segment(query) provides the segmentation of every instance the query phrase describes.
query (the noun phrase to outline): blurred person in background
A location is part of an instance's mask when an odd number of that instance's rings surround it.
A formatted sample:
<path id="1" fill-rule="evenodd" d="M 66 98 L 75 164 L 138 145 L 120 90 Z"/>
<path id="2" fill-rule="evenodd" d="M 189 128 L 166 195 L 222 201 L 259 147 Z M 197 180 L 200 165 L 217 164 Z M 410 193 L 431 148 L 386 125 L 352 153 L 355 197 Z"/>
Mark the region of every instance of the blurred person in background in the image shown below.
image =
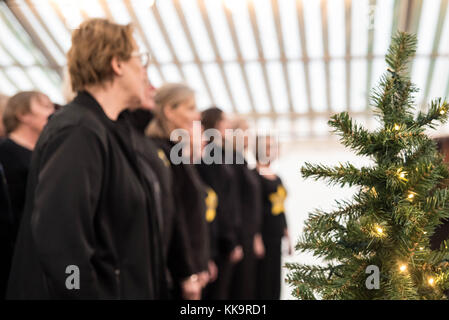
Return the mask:
<path id="1" fill-rule="evenodd" d="M 168 263 L 174 282 L 174 298 L 200 299 L 202 289 L 209 281 L 209 259 L 210 251 L 208 233 L 205 214 L 206 210 L 206 189 L 190 159 L 187 163 L 175 163 L 171 157 L 172 149 L 178 141 L 171 141 L 170 136 L 173 130 L 182 129 L 189 134 L 189 146 L 183 150 L 191 150 L 193 134 L 193 127 L 194 121 L 199 121 L 199 114 L 197 110 L 194 91 L 186 85 L 178 83 L 171 83 L 163 85 L 156 91 L 154 117 L 146 132 L 159 149 L 158 154 L 171 169 L 172 179 L 172 190 L 175 202 L 175 215 L 176 230 L 174 236 L 179 239 L 186 239 L 182 241 L 172 238 L 168 253 Z M 187 256 L 184 257 L 178 253 L 183 250 Z M 191 158 L 194 154 L 182 155 Z"/>
<path id="2" fill-rule="evenodd" d="M 0 141 L 0 156 L 2 187 L 1 230 L 2 246 L 5 246 L 2 257 L 1 285 L 2 289 L 1 295 L 5 296 L 9 272 L 13 254 L 13 249 L 25 202 L 26 188 L 28 173 L 30 167 L 32 151 L 50 115 L 54 112 L 54 108 L 53 104 L 45 94 L 36 91 L 18 92 L 8 100 L 3 112 L 2 123 L 5 130 L 6 138 Z"/>
<path id="3" fill-rule="evenodd" d="M 118 130 L 117 119 L 122 110 L 140 107 L 144 99 L 146 68 L 142 59 L 145 55 L 140 52 L 133 35 L 133 26 L 116 24 L 104 19 L 88 19 L 72 32 L 72 45 L 68 53 L 68 66 L 72 88 L 77 95 L 71 102 L 52 116 L 36 144 L 29 174 L 25 208 L 16 244 L 8 289 L 8 298 L 17 299 L 159 299 L 165 297 L 165 274 L 160 229 L 161 222 L 154 211 L 153 195 L 145 182 L 132 146 L 134 142 L 126 130 Z"/>
<path id="4" fill-rule="evenodd" d="M 244 300 L 256 298 L 256 280 L 257 258 L 261 258 L 264 254 L 264 248 L 261 235 L 262 211 L 262 193 L 259 175 L 256 169 L 255 160 L 249 149 L 250 132 L 248 124 L 244 118 L 237 117 L 231 120 L 231 127 L 234 131 L 234 140 L 233 146 L 235 150 L 234 160 L 235 162 L 231 167 L 235 172 L 239 186 L 240 194 L 240 218 L 241 224 L 238 230 L 238 242 L 241 243 L 243 251 L 243 259 L 236 264 L 234 270 L 231 282 L 230 299 L 234 299 Z"/>
<path id="5" fill-rule="evenodd" d="M 257 168 L 262 189 L 262 239 L 265 250 L 264 256 L 259 260 L 257 274 L 257 299 L 264 300 L 280 300 L 281 274 L 282 238 L 286 237 L 288 248 L 288 254 L 292 254 L 292 248 L 285 215 L 285 201 L 287 193 L 281 179 L 271 169 L 270 164 L 276 157 L 277 146 L 273 137 L 269 136 L 259 137 L 256 140 L 256 147 L 255 154 L 257 162 Z"/>
<path id="6" fill-rule="evenodd" d="M 243 257 L 243 251 L 239 239 L 240 217 L 241 204 L 238 178 L 231 164 L 225 164 L 225 130 L 230 128 L 230 122 L 225 113 L 220 109 L 215 106 L 201 112 L 201 122 L 206 135 L 209 129 L 215 129 L 220 134 L 220 138 L 215 142 L 215 137 L 210 139 L 206 148 L 210 148 L 212 157 L 214 152 L 219 152 L 222 156 L 222 163 L 210 163 L 203 161 L 199 164 L 197 164 L 197 168 L 204 182 L 214 190 L 217 198 L 215 235 L 213 235 L 215 251 L 214 262 L 217 268 L 218 276 L 216 281 L 211 283 L 206 289 L 205 294 L 206 299 L 222 300 L 230 298 L 230 291 L 233 271 L 235 264 L 239 262 Z M 233 154 L 232 145 L 231 150 L 227 150 Z"/>
<path id="7" fill-rule="evenodd" d="M 29 168 L 30 168 L 32 152 L 40 135 L 50 116 L 55 110 L 54 105 L 46 95 L 37 91 L 27 91 L 17 93 L 9 99 L 3 114 L 3 123 L 7 137 L 0 144 L 0 161 L 4 170 L 13 216 L 13 240 L 15 238 L 25 204 L 26 187 Z"/>
<path id="8" fill-rule="evenodd" d="M 9 197 L 7 184 L 3 167 L 0 162 L 0 252 L 2 252 L 2 256 L 0 260 L 0 299 L 4 299 L 6 291 L 7 284 L 12 255 L 13 245 L 11 233 L 13 218 Z M 5 134 L 2 118 L 4 110 L 8 99 L 6 95 L 0 93 L 0 139 L 4 138 Z"/>

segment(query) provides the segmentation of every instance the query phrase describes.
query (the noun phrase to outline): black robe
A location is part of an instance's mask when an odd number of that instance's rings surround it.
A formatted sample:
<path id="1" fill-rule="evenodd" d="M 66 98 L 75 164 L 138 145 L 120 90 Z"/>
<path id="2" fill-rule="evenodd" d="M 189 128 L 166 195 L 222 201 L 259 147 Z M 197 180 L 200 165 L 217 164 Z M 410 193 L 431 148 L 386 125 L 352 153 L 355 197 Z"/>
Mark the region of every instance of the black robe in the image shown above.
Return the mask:
<path id="1" fill-rule="evenodd" d="M 162 235 L 169 287 L 172 292 L 181 281 L 194 273 L 195 269 L 190 255 L 189 237 L 183 218 L 176 209 L 175 189 L 175 183 L 171 165 L 164 151 L 150 138 L 145 136 L 145 128 L 152 118 L 152 112 L 140 109 L 135 111 L 125 111 L 120 116 L 120 120 L 130 127 L 135 143 L 134 147 L 138 159 L 143 168 L 149 166 L 148 171 L 151 171 L 156 177 L 157 184 L 154 184 L 154 193 L 158 195 L 159 208 L 162 222 Z"/>
<path id="2" fill-rule="evenodd" d="M 10 269 L 13 251 L 13 243 L 14 235 L 13 231 L 14 227 L 14 220 L 9 196 L 8 187 L 1 162 L 0 165 L 0 254 L 1 252 L 0 261 L 0 299 L 4 299 L 6 292 Z"/>
<path id="3" fill-rule="evenodd" d="M 173 164 L 170 160 L 170 153 L 174 143 L 167 139 L 159 138 L 152 138 L 153 142 L 165 153 L 165 158 L 170 162 L 173 178 L 173 190 L 176 208 L 178 222 L 178 232 L 185 233 L 188 240 L 183 246 L 192 262 L 191 274 L 195 274 L 208 270 L 208 261 L 210 257 L 210 252 L 208 232 L 206 218 L 206 205 L 205 201 L 207 194 L 206 186 L 203 183 L 195 167 L 191 164 Z M 177 257 L 173 255 L 172 259 L 175 267 Z M 173 244 L 179 247 L 180 245 L 179 240 Z M 178 270 L 182 265 L 177 265 Z M 177 273 L 182 272 L 179 269 Z M 173 252 L 179 251 L 178 249 Z"/>
<path id="4" fill-rule="evenodd" d="M 31 161 L 32 151 L 24 147 L 19 145 L 9 138 L 7 138 L 0 142 L 0 163 L 2 164 L 7 185 L 10 203 L 13 216 L 13 230 L 12 236 L 14 242 L 24 207 L 26 190 L 27 178 Z"/>
<path id="5" fill-rule="evenodd" d="M 218 205 L 216 209 L 216 217 L 215 225 L 211 226 L 211 240 L 215 242 L 212 246 L 216 248 L 214 256 L 214 260 L 218 268 L 218 276 L 217 280 L 206 288 L 205 299 L 228 299 L 230 295 L 230 287 L 232 278 L 233 266 L 229 260 L 229 256 L 232 250 L 238 245 L 240 245 L 239 239 L 240 217 L 241 219 L 240 209 L 241 211 L 240 193 L 237 172 L 233 169 L 231 164 L 225 164 L 225 154 L 224 149 L 216 145 L 210 150 L 215 150 L 223 155 L 223 164 L 216 163 L 208 164 L 203 161 L 196 166 L 203 181 L 215 191 L 218 199 Z"/>
<path id="6" fill-rule="evenodd" d="M 81 92 L 74 100 L 53 115 L 41 134 L 33 154 L 28 184 L 25 208 L 16 244 L 7 296 L 12 299 L 155 299 L 163 297 L 165 281 L 159 230 L 159 222 L 154 209 L 154 198 L 145 182 L 133 151 L 131 137 L 116 128 L 117 122 L 111 121 L 94 98 L 86 92 Z M 66 283 L 67 277 L 75 275 L 67 266 L 76 266 L 79 271 L 80 288 L 69 290 Z"/>
<path id="7" fill-rule="evenodd" d="M 284 209 L 284 203 L 286 196 L 286 191 L 279 176 L 272 180 L 266 178 L 260 174 L 260 180 L 262 188 L 263 207 L 262 226 L 262 236 L 265 247 L 265 256 L 259 261 L 258 270 L 257 293 L 257 298 L 264 300 L 277 300 L 280 298 L 281 278 L 281 247 L 284 230 L 287 226 Z"/>
<path id="8" fill-rule="evenodd" d="M 234 269 L 230 292 L 230 299 L 236 299 L 240 300 L 255 299 L 256 295 L 256 283 L 257 279 L 256 275 L 257 260 L 254 251 L 254 235 L 261 232 L 262 216 L 262 191 L 260 179 L 258 172 L 254 169 L 249 169 L 245 160 L 241 157 L 243 164 L 236 163 L 232 166 L 238 179 L 240 194 L 240 218 L 241 224 L 238 230 L 238 238 L 243 248 L 244 256 L 242 260 L 236 264 Z M 239 155 L 235 158 L 239 158 Z"/>

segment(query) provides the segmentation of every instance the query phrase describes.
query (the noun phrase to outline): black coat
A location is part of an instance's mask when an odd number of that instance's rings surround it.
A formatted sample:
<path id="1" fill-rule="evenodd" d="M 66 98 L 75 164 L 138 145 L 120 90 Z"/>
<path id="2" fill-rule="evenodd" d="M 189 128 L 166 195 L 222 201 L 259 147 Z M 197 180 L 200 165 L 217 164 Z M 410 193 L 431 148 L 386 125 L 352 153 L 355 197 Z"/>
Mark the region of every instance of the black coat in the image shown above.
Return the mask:
<path id="1" fill-rule="evenodd" d="M 284 235 L 284 231 L 287 227 L 287 223 L 285 215 L 285 208 L 284 206 L 287 193 L 281 179 L 277 177 L 274 179 L 269 179 L 259 174 L 262 190 L 263 209 L 262 224 L 262 235 L 264 242 L 272 240 L 280 240 Z"/>
<path id="2" fill-rule="evenodd" d="M 262 222 L 262 189 L 259 174 L 255 169 L 248 168 L 248 164 L 241 154 L 237 153 L 234 157 L 236 162 L 231 166 L 235 173 L 237 180 L 240 204 L 240 219 L 236 220 L 241 223 L 237 225 L 239 242 L 245 241 L 242 238 L 253 239 L 254 235 L 261 232 Z"/>
<path id="3" fill-rule="evenodd" d="M 9 197 L 8 186 L 6 181 L 2 165 L 0 162 L 0 254 L 1 252 L 0 261 L 0 300 L 4 299 L 6 292 L 10 269 L 13 250 L 14 229 L 14 220 Z"/>
<path id="4" fill-rule="evenodd" d="M 188 240 L 182 247 L 187 251 L 187 255 L 191 258 L 192 266 L 191 273 L 197 273 L 208 270 L 208 261 L 210 257 L 210 252 L 208 232 L 206 217 L 206 198 L 207 194 L 206 187 L 198 174 L 195 167 L 190 164 L 176 164 L 170 163 L 173 179 L 173 193 L 176 205 L 176 218 L 178 237 L 184 238 L 184 233 Z M 166 160 L 170 161 L 170 153 L 174 143 L 167 139 L 153 138 L 154 143 L 164 152 Z M 183 271 L 178 269 L 181 265 L 176 266 L 176 255 L 172 259 L 174 264 L 172 267 L 177 274 Z M 176 248 L 172 248 L 172 252 L 180 251 L 181 245 L 179 240 L 172 243 Z"/>
<path id="5" fill-rule="evenodd" d="M 54 114 L 43 131 L 34 151 L 29 176 L 25 209 L 17 240 L 9 284 L 8 297 L 15 299 L 50 299 L 54 298 L 93 299 L 151 299 L 163 297 L 164 276 L 158 220 L 154 211 L 153 196 L 146 185 L 132 148 L 130 136 L 117 129 L 117 123 L 109 119 L 94 98 L 86 92 L 82 92 L 70 103 Z M 78 266 L 80 273 L 80 288 L 68 290 L 66 286 L 66 268 L 70 265 Z"/>
<path id="6" fill-rule="evenodd" d="M 169 282 L 173 286 L 172 282 L 178 283 L 194 273 L 194 267 L 192 258 L 190 255 L 189 236 L 186 228 L 183 224 L 184 220 L 176 208 L 176 204 L 175 193 L 176 189 L 171 165 L 164 151 L 150 138 L 145 136 L 144 132 L 146 127 L 152 118 L 151 112 L 139 109 L 135 111 L 125 111 L 120 116 L 120 120 L 127 124 L 136 142 L 134 146 L 138 160 L 145 167 L 156 176 L 156 181 L 153 182 L 154 193 L 159 196 L 155 197 L 159 203 L 159 209 L 162 222 L 161 230 Z"/>
<path id="7" fill-rule="evenodd" d="M 32 151 L 20 145 L 19 145 L 9 138 L 7 138 L 0 142 L 0 163 L 2 164 L 6 181 L 13 218 L 13 228 L 12 232 L 13 240 L 14 241 L 20 221 L 23 212 L 25 200 L 27 177 L 31 160 Z"/>
<path id="8" fill-rule="evenodd" d="M 241 222 L 241 213 L 240 215 L 241 206 L 239 178 L 236 171 L 231 164 L 220 164 L 214 163 L 208 164 L 203 161 L 196 165 L 198 171 L 203 181 L 215 191 L 218 199 L 218 205 L 216 209 L 217 216 L 215 221 L 216 225 L 213 230 L 217 233 L 210 237 L 218 242 L 213 246 L 217 247 L 215 256 L 228 256 L 231 251 L 239 244 L 239 233 Z M 216 144 L 212 150 L 223 153 L 223 163 L 224 161 L 224 150 Z"/>

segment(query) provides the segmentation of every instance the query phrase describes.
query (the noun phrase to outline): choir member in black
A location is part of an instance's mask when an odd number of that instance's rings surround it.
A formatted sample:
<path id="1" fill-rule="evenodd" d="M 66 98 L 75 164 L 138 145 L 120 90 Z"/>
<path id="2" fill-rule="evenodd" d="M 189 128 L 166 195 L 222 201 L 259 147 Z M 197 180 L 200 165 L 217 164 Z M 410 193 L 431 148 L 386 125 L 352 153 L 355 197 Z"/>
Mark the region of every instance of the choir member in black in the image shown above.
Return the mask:
<path id="1" fill-rule="evenodd" d="M 2 239 L 7 239 L 8 245 L 15 242 L 16 237 L 19 224 L 23 211 L 25 200 L 27 178 L 31 160 L 32 151 L 50 115 L 54 110 L 53 104 L 45 94 L 35 91 L 29 91 L 25 92 L 20 92 L 11 97 L 8 101 L 3 114 L 3 123 L 7 137 L 0 142 L 0 160 L 3 170 L 5 187 L 4 196 L 7 201 L 10 208 L 9 217 L 7 220 L 2 216 L 2 222 L 9 221 L 10 223 L 9 227 L 2 228 Z M 12 257 L 12 250 L 7 251 L 3 251 L 2 264 L 5 271 L 1 273 L 2 290 L 1 295 L 4 296 L 9 272 L 7 265 L 10 265 Z M 6 213 L 6 209 L 2 208 L 2 215 Z"/>
<path id="2" fill-rule="evenodd" d="M 7 185 L 3 167 L 0 162 L 0 251 L 2 254 L 0 261 L 0 299 L 4 297 L 6 290 L 12 256 L 13 244 L 11 231 L 13 223 L 13 217 L 9 198 Z M 4 110 L 8 97 L 0 93 L 0 139 L 4 137 L 5 133 L 2 119 Z"/>
<path id="3" fill-rule="evenodd" d="M 4 299 L 6 292 L 14 245 L 12 233 L 13 217 L 8 191 L 8 187 L 7 185 L 3 167 L 0 162 L 0 250 L 1 254 L 0 263 L 0 299 Z"/>
<path id="4" fill-rule="evenodd" d="M 4 168 L 5 176 L 8 186 L 8 190 L 13 212 L 15 229 L 17 229 L 24 206 L 27 177 L 30 165 L 32 152 L 41 133 L 49 117 L 54 111 L 54 105 L 45 94 L 35 91 L 18 92 L 8 100 L 3 116 L 3 122 L 7 136 L 5 139 L 0 142 L 0 162 Z"/>
<path id="5" fill-rule="evenodd" d="M 188 296 L 182 298 L 195 299 L 200 299 L 202 288 L 209 282 L 209 243 L 207 235 L 206 212 L 206 191 L 205 187 L 192 163 L 193 152 L 189 151 L 193 144 L 190 138 L 180 157 L 187 157 L 184 162 L 176 162 L 171 154 L 173 146 L 180 142 L 170 140 L 170 136 L 173 130 L 181 129 L 188 133 L 190 137 L 193 137 L 192 133 L 194 121 L 199 121 L 199 114 L 196 107 L 194 91 L 184 84 L 170 83 L 164 85 L 157 90 L 155 98 L 156 106 L 154 110 L 155 117 L 149 125 L 147 132 L 159 149 L 160 155 L 172 169 L 173 181 L 172 186 L 176 207 L 176 219 L 179 219 L 179 232 L 185 232 L 188 241 L 184 243 L 185 250 L 192 263 L 190 270 L 185 270 L 184 279 L 177 279 L 174 285 L 180 285 L 177 291 L 188 292 Z M 172 261 L 176 266 L 178 257 L 172 256 Z"/>
<path id="6" fill-rule="evenodd" d="M 130 25 L 119 25 L 104 19 L 91 19 L 82 23 L 72 34 L 72 46 L 68 53 L 68 65 L 73 89 L 77 94 L 76 98 L 53 115 L 44 129 L 34 149 L 28 180 L 25 208 L 18 235 L 9 282 L 8 297 L 14 299 L 154 299 L 162 297 L 164 276 L 161 272 L 161 244 L 158 240 L 160 222 L 154 212 L 153 197 L 145 182 L 133 149 L 131 137 L 117 128 L 117 118 L 124 109 L 138 107 L 144 98 L 145 80 L 144 55 L 140 53 Z"/>
<path id="7" fill-rule="evenodd" d="M 214 255 L 214 261 L 218 271 L 218 276 L 216 281 L 211 283 L 206 289 L 205 295 L 206 299 L 229 299 L 230 295 L 230 287 L 234 265 L 243 258 L 243 251 L 239 240 L 238 231 L 240 224 L 240 196 L 238 180 L 236 173 L 231 164 L 225 164 L 225 130 L 230 128 L 230 123 L 225 113 L 220 109 L 216 107 L 212 107 L 202 112 L 201 117 L 201 121 L 207 139 L 209 133 L 215 135 L 215 138 L 209 140 L 204 152 L 202 156 L 210 156 L 215 159 L 215 152 L 221 153 L 222 162 L 218 163 L 214 162 L 211 163 L 203 158 L 201 163 L 197 165 L 198 170 L 204 182 L 215 191 L 218 199 L 218 203 L 216 211 L 215 234 L 212 234 L 211 241 L 217 249 Z M 229 151 L 232 157 L 233 151 L 231 142 Z"/>
<path id="8" fill-rule="evenodd" d="M 240 218 L 241 224 L 238 230 L 238 241 L 241 243 L 243 251 L 243 259 L 235 265 L 231 284 L 230 299 L 237 299 L 244 300 L 257 298 L 255 289 L 256 281 L 257 257 L 261 257 L 264 252 L 261 236 L 262 208 L 262 196 L 260 179 L 256 169 L 255 159 L 252 159 L 249 147 L 250 132 L 249 127 L 245 119 L 241 118 L 235 118 L 232 122 L 232 127 L 234 135 L 234 142 L 233 146 L 235 150 L 234 163 L 231 167 L 236 173 L 238 180 L 240 195 Z"/>
<path id="9" fill-rule="evenodd" d="M 0 161 L 0 251 L 2 254 L 0 261 L 0 299 L 4 298 L 6 290 L 12 256 L 13 244 L 11 231 L 13 223 L 13 217 L 8 192 L 8 187 L 7 185 L 3 167 Z M 0 140 L 6 135 L 3 124 L 3 114 L 8 98 L 7 96 L 0 93 Z"/>
<path id="10" fill-rule="evenodd" d="M 286 221 L 284 204 L 287 194 L 286 190 L 280 178 L 274 173 L 270 167 L 270 162 L 276 156 L 270 151 L 276 149 L 274 139 L 270 137 L 258 137 L 256 141 L 256 158 L 258 162 L 257 167 L 262 188 L 263 213 L 262 222 L 262 238 L 265 249 L 265 255 L 259 262 L 258 270 L 257 293 L 257 299 L 268 300 L 280 300 L 281 274 L 281 260 L 282 238 L 286 237 L 288 241 L 289 255 L 292 250 Z"/>

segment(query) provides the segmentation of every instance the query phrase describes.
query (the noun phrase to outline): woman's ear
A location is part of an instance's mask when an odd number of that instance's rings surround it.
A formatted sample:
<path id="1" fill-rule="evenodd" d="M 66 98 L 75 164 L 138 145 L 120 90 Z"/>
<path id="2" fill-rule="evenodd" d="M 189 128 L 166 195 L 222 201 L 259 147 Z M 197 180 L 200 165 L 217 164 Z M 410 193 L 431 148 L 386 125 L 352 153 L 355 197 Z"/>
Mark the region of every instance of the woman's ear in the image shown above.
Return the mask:
<path id="1" fill-rule="evenodd" d="M 121 76 L 123 74 L 122 65 L 121 61 L 116 57 L 113 57 L 111 60 L 111 66 L 113 70 L 116 75 Z"/>
<path id="2" fill-rule="evenodd" d="M 33 115 L 31 111 L 30 109 L 30 112 L 21 112 L 15 115 L 21 124 L 28 124 L 31 120 L 32 122 Z"/>
<path id="3" fill-rule="evenodd" d="M 173 112 L 174 108 L 173 108 L 169 105 L 165 105 L 162 109 L 162 111 L 165 117 L 168 121 L 172 121 L 173 119 Z"/>

